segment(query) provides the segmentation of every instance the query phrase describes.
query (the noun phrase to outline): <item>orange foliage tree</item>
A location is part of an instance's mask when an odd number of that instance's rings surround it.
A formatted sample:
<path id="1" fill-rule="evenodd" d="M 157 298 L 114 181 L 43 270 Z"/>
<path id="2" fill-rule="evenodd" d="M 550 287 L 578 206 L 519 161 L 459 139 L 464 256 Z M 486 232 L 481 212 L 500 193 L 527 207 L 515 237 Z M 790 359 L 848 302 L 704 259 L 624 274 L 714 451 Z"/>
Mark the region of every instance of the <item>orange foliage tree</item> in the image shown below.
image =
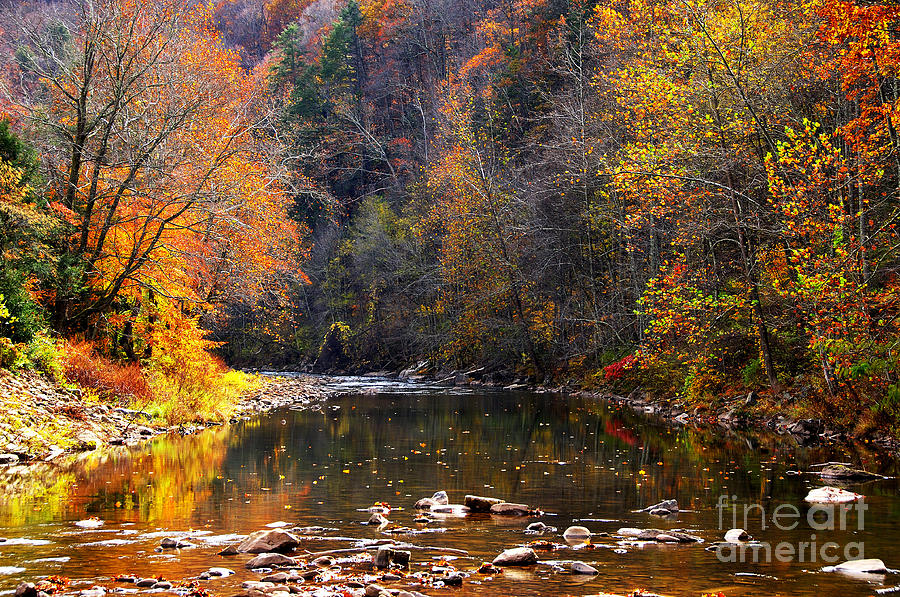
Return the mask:
<path id="1" fill-rule="evenodd" d="M 41 87 L 41 93 L 22 94 L 15 109 L 30 123 L 32 136 L 46 162 L 47 195 L 71 232 L 61 239 L 58 280 L 51 306 L 58 333 L 95 332 L 101 327 L 112 328 L 127 354 L 134 359 L 134 323 L 196 317 L 236 291 L 246 295 L 276 292 L 295 271 L 300 249 L 298 230 L 286 215 L 283 190 L 260 144 L 266 116 L 264 79 L 242 69 L 235 54 L 225 49 L 212 25 L 208 7 L 179 1 L 97 0 L 80 4 L 72 19 L 61 24 L 22 23 L 28 59 L 21 64 L 21 80 Z M 150 343 L 154 334 L 148 331 L 143 340 Z"/>

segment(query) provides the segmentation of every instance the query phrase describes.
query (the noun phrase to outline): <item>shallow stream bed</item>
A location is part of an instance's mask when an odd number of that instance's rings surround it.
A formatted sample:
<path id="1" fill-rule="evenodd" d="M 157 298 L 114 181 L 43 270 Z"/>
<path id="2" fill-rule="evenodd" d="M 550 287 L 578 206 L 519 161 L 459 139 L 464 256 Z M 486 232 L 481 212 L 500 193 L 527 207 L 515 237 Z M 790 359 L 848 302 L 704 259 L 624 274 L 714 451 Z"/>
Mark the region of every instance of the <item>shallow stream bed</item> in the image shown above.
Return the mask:
<path id="1" fill-rule="evenodd" d="M 139 448 L 103 450 L 62 465 L 37 465 L 0 471 L 0 573 L 0 591 L 11 592 L 19 582 L 56 574 L 72 578 L 72 589 L 118 585 L 110 580 L 119 573 L 190 580 L 214 565 L 232 568 L 237 575 L 201 583 L 215 594 L 237 595 L 242 581 L 261 578 L 243 565 L 250 555 L 220 556 L 216 553 L 239 538 L 275 522 L 329 529 L 302 544 L 300 552 L 347 548 L 353 539 L 393 538 L 419 545 L 464 549 L 471 555 L 451 561 L 459 570 L 472 571 L 507 548 L 544 538 L 562 544 L 561 532 L 570 525 L 582 525 L 594 532 L 593 546 L 537 552 L 543 561 L 583 561 L 600 571 L 595 577 L 556 573 L 547 563 L 490 576 L 472 574 L 461 588 L 426 588 L 428 595 L 587 595 L 643 588 L 669 596 L 722 592 L 726 595 L 872 595 L 876 590 L 900 584 L 900 574 L 853 576 L 821 571 L 824 556 L 881 558 L 889 568 L 900 568 L 900 502 L 897 479 L 846 486 L 867 497 L 863 521 L 856 510 L 829 528 L 812 528 L 803 499 L 809 489 L 826 484 L 812 474 L 795 474 L 823 461 L 849 462 L 886 475 L 897 475 L 898 463 L 862 446 L 801 448 L 789 438 L 668 427 L 628 410 L 587 399 L 527 393 L 463 391 L 358 378 L 339 382 L 345 394 L 328 402 L 322 411 L 281 410 L 191 436 L 162 436 Z M 415 525 L 413 503 L 439 490 L 448 492 L 451 502 L 462 503 L 465 494 L 494 496 L 540 508 L 547 514 L 539 518 L 503 517 L 486 514 L 438 517 L 430 525 Z M 772 550 L 727 561 L 705 548 L 734 526 L 742 527 Z M 703 544 L 669 545 L 621 542 L 613 536 L 620 527 L 683 529 L 705 540 Z M 370 515 L 363 510 L 377 501 L 392 505 L 389 528 L 364 526 Z M 673 497 L 683 511 L 666 519 L 634 511 Z M 162 538 L 189 536 L 196 548 L 158 551 Z M 779 528 L 772 521 L 780 505 L 797 508 L 801 516 L 794 529 L 784 517 Z M 414 550 L 411 571 L 429 569 L 439 554 Z M 537 520 L 558 528 L 558 534 L 525 535 L 525 526 Z M 105 522 L 96 529 L 84 529 L 73 523 L 93 516 Z M 412 535 L 386 535 L 392 525 L 415 529 Z"/>

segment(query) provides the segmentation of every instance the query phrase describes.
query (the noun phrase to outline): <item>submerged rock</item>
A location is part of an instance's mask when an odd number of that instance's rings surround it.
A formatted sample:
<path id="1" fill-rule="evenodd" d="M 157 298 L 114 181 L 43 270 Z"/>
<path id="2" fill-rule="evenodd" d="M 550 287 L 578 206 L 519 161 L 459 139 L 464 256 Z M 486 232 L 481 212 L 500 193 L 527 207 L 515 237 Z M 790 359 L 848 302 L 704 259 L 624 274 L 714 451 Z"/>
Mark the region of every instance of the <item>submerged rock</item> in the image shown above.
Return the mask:
<path id="1" fill-rule="evenodd" d="M 489 512 L 492 506 L 503 503 L 503 500 L 498 498 L 487 497 L 472 495 L 466 495 L 464 499 L 464 505 L 469 508 L 471 512 Z"/>
<path id="2" fill-rule="evenodd" d="M 884 479 L 885 477 L 881 475 L 858 469 L 854 469 L 848 466 L 839 464 L 833 464 L 824 467 L 818 474 L 822 477 L 827 479 L 844 480 L 850 481 L 859 480 L 865 480 Z"/>
<path id="3" fill-rule="evenodd" d="M 833 504 L 839 504 L 852 502 L 864 498 L 863 495 L 841 489 L 836 487 L 827 486 L 825 487 L 817 488 L 810 491 L 805 498 L 805 501 L 812 503 Z"/>
<path id="4" fill-rule="evenodd" d="M 498 566 L 528 566 L 536 564 L 539 561 L 534 549 L 522 547 L 524 548 L 514 548 L 506 550 L 493 559 L 492 564 Z"/>
<path id="5" fill-rule="evenodd" d="M 667 543 L 695 543 L 703 542 L 701 538 L 689 534 L 681 531 L 671 530 L 666 531 L 659 529 L 639 529 L 626 527 L 618 529 L 617 534 L 621 536 L 632 538 L 643 541 L 653 541 Z"/>
<path id="6" fill-rule="evenodd" d="M 295 559 L 279 553 L 262 553 L 245 563 L 246 567 L 251 569 L 258 568 L 278 566 L 293 566 L 298 563 Z"/>
<path id="7" fill-rule="evenodd" d="M 261 530 L 253 533 L 243 541 L 237 545 L 236 550 L 240 553 L 259 553 L 282 552 L 290 551 L 300 545 L 297 537 L 290 533 L 280 529 L 273 530 Z"/>

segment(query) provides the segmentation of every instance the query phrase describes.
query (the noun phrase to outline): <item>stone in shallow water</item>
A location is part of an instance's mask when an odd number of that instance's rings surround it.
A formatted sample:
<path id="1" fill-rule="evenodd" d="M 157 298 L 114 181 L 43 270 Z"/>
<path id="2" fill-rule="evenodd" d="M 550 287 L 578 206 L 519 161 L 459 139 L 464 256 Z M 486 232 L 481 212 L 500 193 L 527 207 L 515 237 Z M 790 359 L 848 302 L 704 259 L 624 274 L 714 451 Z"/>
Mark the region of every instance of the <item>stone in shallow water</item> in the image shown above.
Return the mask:
<path id="1" fill-rule="evenodd" d="M 532 548 L 513 548 L 504 551 L 492 560 L 492 564 L 500 566 L 528 566 L 538 563 L 538 557 Z"/>
<path id="2" fill-rule="evenodd" d="M 252 559 L 246 563 L 246 567 L 251 569 L 256 568 L 260 568 L 276 566 L 292 566 L 297 564 L 296 559 L 277 553 L 262 553 Z"/>
<path id="3" fill-rule="evenodd" d="M 527 505 L 514 503 L 503 502 L 501 503 L 492 505 L 490 508 L 490 513 L 495 514 L 509 516 L 528 516 L 532 511 Z"/>
<path id="4" fill-rule="evenodd" d="M 489 512 L 492 506 L 498 504 L 503 503 L 503 500 L 498 498 L 487 497 L 472 495 L 466 495 L 464 499 L 464 505 L 469 508 L 471 512 Z"/>
<path id="5" fill-rule="evenodd" d="M 812 503 L 835 504 L 850 503 L 864 498 L 864 495 L 859 494 L 835 487 L 829 486 L 817 488 L 810 491 L 805 498 L 805 501 Z"/>
<path id="6" fill-rule="evenodd" d="M 570 526 L 564 531 L 563 536 L 567 541 L 586 540 L 591 537 L 591 532 L 585 526 Z"/>
<path id="7" fill-rule="evenodd" d="M 585 563 L 576 561 L 571 563 L 569 570 L 572 574 L 590 575 L 594 575 L 599 574 L 599 571 L 595 568 Z"/>
<path id="8" fill-rule="evenodd" d="M 739 543 L 749 541 L 752 537 L 743 529 L 735 528 L 731 529 L 725 533 L 724 540 L 728 543 Z"/>
<path id="9" fill-rule="evenodd" d="M 183 548 L 194 547 L 194 544 L 190 542 L 183 538 L 164 538 L 159 545 L 163 548 L 170 549 L 179 549 Z"/>
<path id="10" fill-rule="evenodd" d="M 833 568 L 833 571 L 849 573 L 862 573 L 885 574 L 889 571 L 881 559 L 862 559 L 858 560 L 850 560 L 829 568 Z"/>
<path id="11" fill-rule="evenodd" d="M 239 553 L 260 553 L 283 552 L 291 550 L 299 545 L 299 541 L 297 537 L 285 531 L 278 529 L 272 530 L 261 530 L 253 533 L 235 547 Z"/>

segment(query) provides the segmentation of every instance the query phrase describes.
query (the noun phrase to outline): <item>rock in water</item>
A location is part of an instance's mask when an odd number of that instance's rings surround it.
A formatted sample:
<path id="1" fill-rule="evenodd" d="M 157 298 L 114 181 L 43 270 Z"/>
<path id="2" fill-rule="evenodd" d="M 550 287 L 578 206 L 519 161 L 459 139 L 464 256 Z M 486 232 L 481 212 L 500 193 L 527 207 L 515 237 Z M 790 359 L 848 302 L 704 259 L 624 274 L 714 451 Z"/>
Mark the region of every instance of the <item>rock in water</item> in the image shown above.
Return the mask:
<path id="1" fill-rule="evenodd" d="M 571 563 L 569 570 L 572 574 L 595 575 L 600 573 L 597 569 L 585 563 L 576 561 Z"/>
<path id="2" fill-rule="evenodd" d="M 739 543 L 749 541 L 752 537 L 743 529 L 738 528 L 734 528 L 726 532 L 724 538 L 725 542 L 730 543 Z"/>
<path id="3" fill-rule="evenodd" d="M 298 563 L 295 559 L 279 553 L 261 553 L 246 563 L 246 567 L 251 569 L 258 568 L 278 566 L 293 566 Z"/>
<path id="4" fill-rule="evenodd" d="M 534 550 L 530 548 L 513 548 L 504 551 L 492 560 L 492 565 L 503 566 L 529 566 L 538 563 L 538 558 Z"/>
<path id="5" fill-rule="evenodd" d="M 279 529 L 273 530 L 261 530 L 253 533 L 249 536 L 236 547 L 237 551 L 241 553 L 260 553 L 283 552 L 289 551 L 299 546 L 299 542 L 298 538 L 290 533 Z"/>
<path id="6" fill-rule="evenodd" d="M 812 503 L 833 504 L 839 504 L 853 502 L 864 498 L 863 495 L 830 486 L 812 489 L 805 498 L 805 501 Z"/>
<path id="7" fill-rule="evenodd" d="M 449 499 L 447 493 L 444 491 L 438 491 L 433 494 L 432 499 L 435 504 L 441 505 L 445 505 L 449 504 Z"/>
<path id="8" fill-rule="evenodd" d="M 90 519 L 81 520 L 74 523 L 78 527 L 87 529 L 98 528 L 102 527 L 105 522 L 97 518 L 88 518 Z"/>
<path id="9" fill-rule="evenodd" d="M 34 584 L 33 583 L 23 582 L 16 587 L 15 593 L 15 597 L 37 597 L 38 593 Z"/>
<path id="10" fill-rule="evenodd" d="M 432 507 L 437 505 L 435 501 L 431 498 L 421 498 L 415 503 L 414 508 L 421 510 L 430 510 Z"/>
<path id="11" fill-rule="evenodd" d="M 494 514 L 510 516 L 527 516 L 531 514 L 532 510 L 525 504 L 520 504 L 503 502 L 501 503 L 492 505 L 490 508 L 490 512 Z"/>
<path id="12" fill-rule="evenodd" d="M 889 572 L 883 561 L 879 559 L 861 559 L 859 560 L 850 560 L 837 565 L 833 567 L 826 567 L 826 571 L 834 571 L 848 573 L 865 573 L 884 574 Z"/>
<path id="13" fill-rule="evenodd" d="M 190 543 L 190 542 L 183 538 L 164 538 L 160 544 L 161 547 L 167 549 L 179 549 L 183 548 L 194 547 L 194 544 Z"/>
<path id="14" fill-rule="evenodd" d="M 236 573 L 232 570 L 227 568 L 219 567 L 212 567 L 207 572 L 210 577 L 228 577 Z"/>
<path id="15" fill-rule="evenodd" d="M 503 503 L 503 500 L 496 498 L 486 497 L 471 495 L 466 495 L 464 501 L 464 505 L 469 508 L 473 512 L 489 512 L 492 506 L 498 504 Z"/>
<path id="16" fill-rule="evenodd" d="M 381 513 L 375 512 L 371 516 L 366 524 L 380 526 L 388 524 L 389 520 Z"/>
<path id="17" fill-rule="evenodd" d="M 647 512 L 656 515 L 666 515 L 679 512 L 679 507 L 677 501 L 673 499 L 669 499 L 648 507 L 641 510 L 641 512 Z"/>
<path id="18" fill-rule="evenodd" d="M 851 481 L 856 480 L 884 479 L 885 477 L 881 475 L 863 470 L 855 469 L 849 467 L 845 465 L 837 464 L 825 466 L 819 473 L 820 476 L 827 479 L 834 479 Z"/>
<path id="19" fill-rule="evenodd" d="M 564 531 L 563 536 L 566 541 L 586 541 L 590 539 L 592 533 L 586 527 L 580 526 L 570 526 Z"/>

